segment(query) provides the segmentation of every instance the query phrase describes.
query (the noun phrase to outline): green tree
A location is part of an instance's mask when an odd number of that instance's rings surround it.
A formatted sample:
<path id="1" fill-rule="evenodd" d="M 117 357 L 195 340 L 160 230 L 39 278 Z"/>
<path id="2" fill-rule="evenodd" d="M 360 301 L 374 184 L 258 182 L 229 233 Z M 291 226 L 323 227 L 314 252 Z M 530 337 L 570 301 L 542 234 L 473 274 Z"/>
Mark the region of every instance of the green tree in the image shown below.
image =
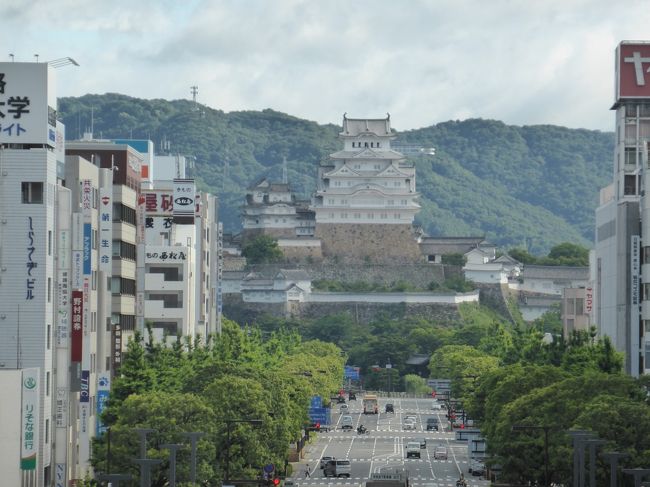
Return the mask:
<path id="1" fill-rule="evenodd" d="M 282 260 L 283 256 L 282 252 L 278 246 L 277 242 L 273 237 L 266 235 L 259 235 L 243 246 L 242 255 L 246 258 L 248 263 L 253 264 L 265 264 L 279 262 Z"/>

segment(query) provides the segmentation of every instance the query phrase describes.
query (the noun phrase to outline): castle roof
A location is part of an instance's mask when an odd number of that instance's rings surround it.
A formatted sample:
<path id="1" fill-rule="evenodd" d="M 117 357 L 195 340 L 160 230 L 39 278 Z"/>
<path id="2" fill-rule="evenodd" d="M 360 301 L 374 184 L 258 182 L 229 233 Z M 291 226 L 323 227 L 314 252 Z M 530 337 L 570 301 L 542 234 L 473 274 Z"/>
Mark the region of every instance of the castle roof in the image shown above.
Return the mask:
<path id="1" fill-rule="evenodd" d="M 558 279 L 589 280 L 589 267 L 553 266 L 530 265 L 524 265 L 523 274 L 524 280 L 533 278 L 542 279 Z"/>
<path id="2" fill-rule="evenodd" d="M 390 115 L 383 119 L 356 119 L 348 118 L 344 113 L 343 124 L 343 129 L 339 136 L 346 137 L 355 137 L 363 135 L 374 135 L 386 137 L 387 136 L 394 137 L 390 127 Z"/>
<path id="3" fill-rule="evenodd" d="M 482 244 L 486 244 L 485 237 L 434 237 L 426 236 L 421 238 L 420 243 L 420 248 L 425 254 L 434 255 L 459 254 L 464 254 Z"/>
<path id="4" fill-rule="evenodd" d="M 404 155 L 396 151 L 390 150 L 385 150 L 377 151 L 366 147 L 365 149 L 353 151 L 349 150 L 343 150 L 330 154 L 330 159 L 376 159 L 399 160 L 405 159 Z"/>

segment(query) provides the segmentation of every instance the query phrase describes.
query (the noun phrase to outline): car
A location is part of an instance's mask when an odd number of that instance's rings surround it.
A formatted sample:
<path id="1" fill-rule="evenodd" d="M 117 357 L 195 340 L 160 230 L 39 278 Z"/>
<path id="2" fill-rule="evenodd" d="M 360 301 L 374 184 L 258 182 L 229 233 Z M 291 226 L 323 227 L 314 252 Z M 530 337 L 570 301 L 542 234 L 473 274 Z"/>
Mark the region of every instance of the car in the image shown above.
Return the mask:
<path id="1" fill-rule="evenodd" d="M 421 449 L 426 449 L 427 447 L 427 443 L 426 438 L 417 438 L 415 441 L 419 442 L 420 448 Z"/>
<path id="2" fill-rule="evenodd" d="M 412 420 L 413 422 L 417 422 L 417 417 L 415 415 L 409 414 L 407 415 L 405 415 L 405 419 L 408 420 Z"/>
<path id="3" fill-rule="evenodd" d="M 485 474 L 485 465 L 482 461 L 478 459 L 472 458 L 469 463 L 469 473 L 470 473 L 474 476 L 480 476 Z"/>
<path id="4" fill-rule="evenodd" d="M 439 460 L 446 460 L 448 459 L 448 455 L 447 448 L 443 446 L 437 446 L 434 451 L 434 459 Z"/>
<path id="5" fill-rule="evenodd" d="M 326 464 L 323 470 L 324 477 L 340 477 L 344 476 L 348 478 L 351 476 L 351 465 L 349 460 L 329 460 Z"/>
<path id="6" fill-rule="evenodd" d="M 387 403 L 385 406 L 385 412 L 388 413 L 394 413 L 394 405 L 391 403 Z"/>
<path id="7" fill-rule="evenodd" d="M 352 416 L 348 415 L 345 415 L 341 417 L 341 429 L 344 430 L 350 430 L 350 432 L 353 428 L 353 421 Z"/>
<path id="8" fill-rule="evenodd" d="M 356 394 L 352 392 L 350 392 L 349 395 L 348 400 L 351 401 L 353 400 L 356 401 Z"/>
<path id="9" fill-rule="evenodd" d="M 406 430 L 415 430 L 415 423 L 413 420 L 406 419 L 403 423 L 403 429 Z"/>
<path id="10" fill-rule="evenodd" d="M 427 417 L 426 430 L 429 431 L 439 431 L 439 426 L 438 419 L 434 417 L 429 417 L 428 419 Z"/>
<path id="11" fill-rule="evenodd" d="M 285 479 L 283 484 L 284 486 L 285 487 L 299 487 L 299 486 L 298 482 L 292 479 Z"/>
<path id="12" fill-rule="evenodd" d="M 421 458 L 421 452 L 420 454 L 421 447 L 419 441 L 409 441 L 406 446 L 406 458 L 410 458 L 413 457 L 417 458 Z"/>
<path id="13" fill-rule="evenodd" d="M 341 404 L 340 407 L 340 412 L 343 413 L 348 411 L 349 409 L 347 404 Z"/>
<path id="14" fill-rule="evenodd" d="M 434 402 L 432 405 L 431 409 L 434 410 L 442 410 L 443 408 L 441 404 L 437 402 Z"/>
<path id="15" fill-rule="evenodd" d="M 321 456 L 319 468 L 322 469 L 324 469 L 325 465 L 331 460 L 335 460 L 335 457 L 329 456 L 323 456 L 322 458 Z"/>
<path id="16" fill-rule="evenodd" d="M 346 401 L 344 396 L 338 396 L 337 401 L 338 404 L 344 404 Z"/>

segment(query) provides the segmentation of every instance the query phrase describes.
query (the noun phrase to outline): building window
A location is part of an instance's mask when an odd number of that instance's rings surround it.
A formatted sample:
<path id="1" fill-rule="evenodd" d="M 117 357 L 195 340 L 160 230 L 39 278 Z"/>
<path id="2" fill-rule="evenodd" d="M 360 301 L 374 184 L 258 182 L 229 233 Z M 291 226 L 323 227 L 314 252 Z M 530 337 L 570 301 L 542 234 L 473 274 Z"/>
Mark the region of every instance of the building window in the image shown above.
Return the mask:
<path id="1" fill-rule="evenodd" d="M 43 204 L 43 182 L 22 182 L 21 185 L 22 199 L 22 203 L 27 204 Z"/>
<path id="2" fill-rule="evenodd" d="M 51 256 L 52 254 L 52 232 L 50 229 L 48 232 L 48 256 Z"/>
<path id="3" fill-rule="evenodd" d="M 111 291 L 113 295 L 124 295 L 135 296 L 135 280 L 124 278 L 117 276 L 113 276 L 111 283 Z"/>
<path id="4" fill-rule="evenodd" d="M 379 170 L 381 169 L 381 165 L 377 164 L 375 164 L 374 167 L 375 170 Z"/>
<path id="5" fill-rule="evenodd" d="M 112 254 L 114 258 L 122 258 L 127 260 L 136 261 L 136 245 L 119 240 L 113 240 L 112 245 Z"/>
<path id="6" fill-rule="evenodd" d="M 625 175 L 624 180 L 624 195 L 636 195 L 636 176 L 634 175 Z"/>
<path id="7" fill-rule="evenodd" d="M 393 206 L 394 204 L 394 200 L 388 200 L 387 203 L 388 206 Z"/>
<path id="8" fill-rule="evenodd" d="M 47 371 L 46 374 L 46 396 L 49 396 L 50 394 L 50 377 L 51 379 L 50 371 Z"/>
<path id="9" fill-rule="evenodd" d="M 45 421 L 45 443 L 48 444 L 49 444 L 49 437 L 50 421 L 51 420 L 47 419 Z"/>
<path id="10" fill-rule="evenodd" d="M 50 303 L 51 301 L 51 290 L 52 292 L 51 285 L 52 281 L 51 277 L 48 277 L 47 284 L 47 302 Z"/>
<path id="11" fill-rule="evenodd" d="M 136 225 L 136 210 L 120 203 L 114 203 L 113 208 L 113 222 L 121 222 L 130 224 L 134 226 Z"/>
<path id="12" fill-rule="evenodd" d="M 401 200 L 401 204 L 402 206 L 406 206 L 407 205 L 407 201 L 408 200 L 405 199 Z"/>
<path id="13" fill-rule="evenodd" d="M 50 350 L 51 346 L 51 326 L 49 323 L 47 326 L 47 334 L 46 338 L 47 350 Z"/>

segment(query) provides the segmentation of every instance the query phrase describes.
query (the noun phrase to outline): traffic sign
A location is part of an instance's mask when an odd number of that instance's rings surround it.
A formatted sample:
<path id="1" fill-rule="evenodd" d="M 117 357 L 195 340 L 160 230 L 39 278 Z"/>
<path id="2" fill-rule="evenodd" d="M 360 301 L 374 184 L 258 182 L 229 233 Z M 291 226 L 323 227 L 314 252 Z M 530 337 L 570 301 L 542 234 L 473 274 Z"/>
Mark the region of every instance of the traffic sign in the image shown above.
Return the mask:
<path id="1" fill-rule="evenodd" d="M 263 467 L 264 472 L 268 473 L 272 473 L 275 469 L 275 468 L 274 464 L 268 464 Z"/>

